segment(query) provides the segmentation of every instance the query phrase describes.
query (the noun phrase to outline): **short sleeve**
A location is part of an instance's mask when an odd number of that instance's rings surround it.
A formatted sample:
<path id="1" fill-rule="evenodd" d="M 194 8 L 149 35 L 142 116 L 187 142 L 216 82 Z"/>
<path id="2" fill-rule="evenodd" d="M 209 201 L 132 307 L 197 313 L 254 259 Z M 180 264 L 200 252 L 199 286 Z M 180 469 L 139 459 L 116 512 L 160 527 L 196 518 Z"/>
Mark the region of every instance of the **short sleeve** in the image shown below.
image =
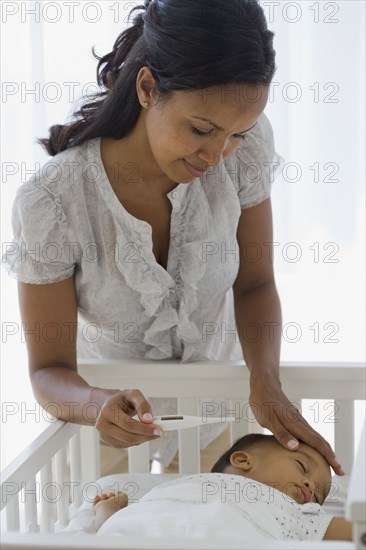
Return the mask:
<path id="1" fill-rule="evenodd" d="M 45 284 L 61 281 L 73 275 L 75 267 L 72 244 L 67 239 L 67 219 L 61 205 L 60 196 L 51 191 L 46 184 L 35 180 L 35 175 L 31 179 L 18 188 L 12 208 L 11 222 L 13 234 L 13 242 L 3 243 L 2 265 L 11 276 L 20 282 L 38 284 Z"/>
<path id="2" fill-rule="evenodd" d="M 245 139 L 241 145 L 236 149 L 235 153 L 224 161 L 226 169 L 234 184 L 237 192 L 241 208 L 245 209 L 259 204 L 270 197 L 272 185 L 275 180 L 278 176 L 285 161 L 275 150 L 274 139 L 272 127 L 270 122 L 266 115 L 262 113 L 253 129 L 248 132 Z"/>

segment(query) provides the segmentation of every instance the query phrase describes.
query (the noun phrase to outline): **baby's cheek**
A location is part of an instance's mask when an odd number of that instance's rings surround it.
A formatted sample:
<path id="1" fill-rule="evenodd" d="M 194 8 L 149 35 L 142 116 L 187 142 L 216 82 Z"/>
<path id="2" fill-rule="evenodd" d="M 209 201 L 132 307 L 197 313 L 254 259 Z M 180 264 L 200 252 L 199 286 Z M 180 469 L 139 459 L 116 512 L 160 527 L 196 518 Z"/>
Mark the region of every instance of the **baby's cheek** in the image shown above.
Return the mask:
<path id="1" fill-rule="evenodd" d="M 290 501 L 291 498 L 297 502 L 298 502 L 299 497 L 297 489 L 295 483 L 290 483 L 292 484 L 288 484 L 283 488 L 282 492 L 284 493 L 284 497 L 286 501 Z"/>

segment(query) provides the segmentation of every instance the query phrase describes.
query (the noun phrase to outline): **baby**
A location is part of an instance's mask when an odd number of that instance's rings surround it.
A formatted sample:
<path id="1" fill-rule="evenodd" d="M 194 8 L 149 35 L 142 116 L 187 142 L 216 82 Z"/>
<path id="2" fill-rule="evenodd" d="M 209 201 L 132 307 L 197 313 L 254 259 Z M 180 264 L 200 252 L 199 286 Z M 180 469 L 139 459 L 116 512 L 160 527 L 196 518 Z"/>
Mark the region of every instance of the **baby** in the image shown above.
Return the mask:
<path id="1" fill-rule="evenodd" d="M 123 493 L 108 493 L 95 497 L 93 507 L 96 515 L 95 526 L 99 534 L 112 534 L 131 535 L 141 532 L 141 517 L 149 518 L 149 525 L 145 527 L 151 536 L 166 536 L 168 531 L 171 535 L 179 536 L 189 532 L 194 538 L 226 534 L 240 538 L 244 532 L 247 539 L 262 537 L 275 539 L 310 540 L 352 540 L 352 524 L 344 519 L 327 514 L 321 507 L 331 488 L 331 475 L 329 466 L 323 457 L 313 448 L 301 442 L 297 451 L 290 451 L 281 446 L 272 435 L 251 434 L 241 438 L 216 462 L 210 473 L 187 476 L 159 485 L 142 497 L 138 503 L 128 506 L 128 497 Z"/>

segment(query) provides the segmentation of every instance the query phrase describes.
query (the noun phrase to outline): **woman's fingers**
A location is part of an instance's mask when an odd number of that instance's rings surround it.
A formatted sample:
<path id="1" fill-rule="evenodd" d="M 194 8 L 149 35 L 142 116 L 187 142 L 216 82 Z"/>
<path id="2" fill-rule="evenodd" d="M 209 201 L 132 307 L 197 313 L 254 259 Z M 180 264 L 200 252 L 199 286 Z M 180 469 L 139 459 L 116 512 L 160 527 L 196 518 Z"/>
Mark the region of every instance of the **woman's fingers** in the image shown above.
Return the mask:
<path id="1" fill-rule="evenodd" d="M 139 418 L 143 422 L 149 423 L 153 422 L 152 409 L 150 404 L 140 390 L 125 390 L 126 394 L 126 397 L 133 407 L 137 414 Z"/>
<path id="2" fill-rule="evenodd" d="M 144 421 L 134 420 L 131 416 L 139 412 L 141 418 L 146 418 L 145 414 L 152 416 L 151 406 L 142 393 L 138 390 L 125 390 L 113 395 L 106 400 L 101 409 L 94 427 L 99 431 L 102 440 L 116 447 L 124 448 L 137 445 L 164 435 L 161 427 L 151 421 Z"/>
<path id="3" fill-rule="evenodd" d="M 123 449 L 134 446 L 139 445 L 148 441 L 158 438 L 158 436 L 153 436 L 149 437 L 136 435 L 130 436 L 126 433 L 122 433 L 121 430 L 114 431 L 113 427 L 107 431 L 109 432 L 102 432 L 98 430 L 100 434 L 100 439 L 104 442 L 114 447 L 118 448 Z"/>
<path id="4" fill-rule="evenodd" d="M 292 438 L 295 442 L 298 439 L 317 450 L 325 459 L 333 469 L 337 475 L 344 475 L 345 473 L 338 461 L 335 454 L 330 445 L 321 435 L 312 428 L 296 408 L 291 405 L 285 407 L 286 413 L 279 421 L 279 424 L 284 427 L 288 434 L 292 435 Z M 290 438 L 285 446 L 291 450 L 295 450 L 299 445 L 290 446 L 289 444 Z M 283 439 L 279 442 L 283 444 Z"/>
<path id="5" fill-rule="evenodd" d="M 334 452 L 328 442 L 324 439 L 317 432 L 313 431 L 308 440 L 304 440 L 304 442 L 313 447 L 321 454 L 323 455 L 325 459 L 328 463 L 333 469 L 336 474 L 341 476 L 345 474 Z"/>
<path id="6" fill-rule="evenodd" d="M 299 442 L 297 438 L 286 428 L 284 424 L 281 420 L 281 404 L 279 404 L 275 407 L 273 407 L 273 412 L 267 420 L 267 424 L 266 428 L 271 430 L 273 434 L 276 438 L 279 443 L 286 448 L 291 450 L 295 450 L 299 447 Z"/>
<path id="7" fill-rule="evenodd" d="M 332 448 L 328 442 L 317 432 L 309 425 L 303 417 L 301 417 L 298 423 L 294 425 L 293 432 L 300 440 L 317 450 L 325 459 L 337 475 L 346 475 L 340 464 Z"/>
<path id="8" fill-rule="evenodd" d="M 257 418 L 259 423 L 271 431 L 281 445 L 290 450 L 297 450 L 299 445 L 299 441 L 303 442 L 317 450 L 325 459 L 337 475 L 343 475 L 345 474 L 334 453 L 329 443 L 317 432 L 311 427 L 301 414 L 299 410 L 289 401 L 281 389 L 277 388 L 273 389 L 270 393 L 272 399 L 268 399 L 268 387 L 263 391 L 256 391 L 251 399 L 251 403 L 255 404 L 257 409 L 260 403 L 261 419 Z"/>
<path id="9" fill-rule="evenodd" d="M 105 421 L 97 421 L 95 425 L 100 435 L 100 438 L 105 442 L 116 447 L 125 448 L 141 444 L 147 442 L 162 436 L 163 432 L 158 427 L 154 428 L 154 424 L 150 429 L 150 424 L 149 426 L 150 430 L 139 433 L 137 429 L 134 431 L 128 431 L 131 429 L 127 426 L 131 425 L 126 422 L 123 426 L 119 426 L 113 423 Z M 141 424 L 143 424 L 140 421 L 132 421 Z"/>

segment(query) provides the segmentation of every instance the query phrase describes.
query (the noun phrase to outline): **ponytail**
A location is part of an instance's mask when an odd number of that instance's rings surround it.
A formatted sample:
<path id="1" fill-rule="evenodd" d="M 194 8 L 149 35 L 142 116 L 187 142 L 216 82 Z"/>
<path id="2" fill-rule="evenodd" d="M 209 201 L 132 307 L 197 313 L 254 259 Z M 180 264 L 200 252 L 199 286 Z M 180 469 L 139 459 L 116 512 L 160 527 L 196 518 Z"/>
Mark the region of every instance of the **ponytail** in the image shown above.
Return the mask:
<path id="1" fill-rule="evenodd" d="M 99 60 L 97 68 L 97 79 L 99 86 L 104 85 L 108 90 L 112 89 L 118 77 L 122 65 L 125 61 L 135 43 L 139 40 L 143 33 L 144 22 L 142 14 L 138 14 L 133 20 L 133 26 L 122 32 L 115 41 L 112 52 L 111 52 L 100 58 L 94 53 L 94 47 L 92 48 L 93 56 Z M 133 10 L 147 8 L 151 2 L 151 0 L 145 0 L 145 6 L 137 6 L 130 11 L 129 19 Z M 100 67 L 104 64 L 106 64 L 104 68 L 99 73 Z"/>

